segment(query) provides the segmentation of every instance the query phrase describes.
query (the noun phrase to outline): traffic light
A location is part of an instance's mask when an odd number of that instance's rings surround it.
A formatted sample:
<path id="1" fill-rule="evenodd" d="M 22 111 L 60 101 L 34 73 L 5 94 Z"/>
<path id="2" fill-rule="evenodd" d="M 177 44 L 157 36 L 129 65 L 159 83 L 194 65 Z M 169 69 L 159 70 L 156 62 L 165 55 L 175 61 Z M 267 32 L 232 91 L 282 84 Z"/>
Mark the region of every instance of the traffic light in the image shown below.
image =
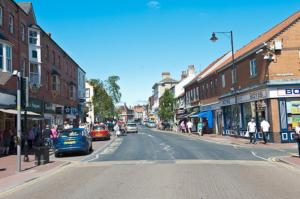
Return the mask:
<path id="1" fill-rule="evenodd" d="M 23 109 L 27 107 L 28 107 L 29 97 L 29 92 L 28 81 L 28 77 L 21 77 L 21 106 Z"/>

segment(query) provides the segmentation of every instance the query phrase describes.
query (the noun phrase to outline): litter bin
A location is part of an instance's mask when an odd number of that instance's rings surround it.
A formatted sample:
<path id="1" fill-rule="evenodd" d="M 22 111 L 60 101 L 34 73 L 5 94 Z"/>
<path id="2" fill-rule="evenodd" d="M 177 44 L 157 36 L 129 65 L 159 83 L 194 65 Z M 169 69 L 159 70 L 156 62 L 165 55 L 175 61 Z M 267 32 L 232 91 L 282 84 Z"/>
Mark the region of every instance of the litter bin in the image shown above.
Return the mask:
<path id="1" fill-rule="evenodd" d="M 35 164 L 36 166 L 43 165 L 49 163 L 49 147 L 47 146 L 37 146 L 39 147 L 34 147 L 35 155 Z"/>

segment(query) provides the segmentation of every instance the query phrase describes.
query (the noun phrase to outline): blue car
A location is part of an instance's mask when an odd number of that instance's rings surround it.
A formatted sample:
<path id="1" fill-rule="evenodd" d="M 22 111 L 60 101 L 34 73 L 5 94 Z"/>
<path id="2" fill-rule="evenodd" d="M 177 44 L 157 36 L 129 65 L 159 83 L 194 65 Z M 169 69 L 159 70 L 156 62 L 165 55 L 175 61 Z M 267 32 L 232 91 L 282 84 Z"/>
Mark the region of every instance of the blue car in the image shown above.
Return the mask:
<path id="1" fill-rule="evenodd" d="M 55 157 L 58 157 L 59 155 L 66 154 L 81 152 L 85 154 L 89 154 L 92 150 L 92 138 L 87 130 L 83 128 L 73 128 L 71 129 L 63 130 L 59 133 L 58 137 L 54 142 L 54 149 Z"/>

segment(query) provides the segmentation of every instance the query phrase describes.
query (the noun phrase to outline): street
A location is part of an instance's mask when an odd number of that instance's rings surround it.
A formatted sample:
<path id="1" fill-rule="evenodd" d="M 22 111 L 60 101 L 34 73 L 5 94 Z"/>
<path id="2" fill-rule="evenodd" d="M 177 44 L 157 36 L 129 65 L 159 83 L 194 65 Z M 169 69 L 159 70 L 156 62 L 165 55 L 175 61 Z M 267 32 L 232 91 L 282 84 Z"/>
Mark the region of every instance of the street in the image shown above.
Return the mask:
<path id="1" fill-rule="evenodd" d="M 266 199 L 299 198 L 300 191 L 298 187 L 300 172 L 283 164 L 270 161 L 270 157 L 286 155 L 286 152 L 256 147 L 241 147 L 204 141 L 191 137 L 168 133 L 164 133 L 141 127 L 138 134 L 130 134 L 116 139 L 101 151 L 96 151 L 82 161 L 78 161 L 45 178 L 39 179 L 0 197 L 9 199 L 56 198 L 70 199 L 79 198 L 116 199 L 120 198 L 131 199 L 150 198 L 177 199 L 189 199 L 200 198 L 204 199 L 227 198 L 261 198 Z"/>

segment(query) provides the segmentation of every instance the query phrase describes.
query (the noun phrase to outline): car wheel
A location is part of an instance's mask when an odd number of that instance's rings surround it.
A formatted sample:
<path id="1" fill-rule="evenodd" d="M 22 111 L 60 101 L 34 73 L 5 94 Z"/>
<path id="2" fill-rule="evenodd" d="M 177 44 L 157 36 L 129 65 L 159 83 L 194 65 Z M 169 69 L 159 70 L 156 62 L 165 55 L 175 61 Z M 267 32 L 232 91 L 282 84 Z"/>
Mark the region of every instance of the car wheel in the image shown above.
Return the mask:
<path id="1" fill-rule="evenodd" d="M 92 144 L 89 150 L 89 152 L 92 152 L 93 151 L 93 147 Z"/>
<path id="2" fill-rule="evenodd" d="M 109 140 L 111 139 L 110 136 L 106 139 Z"/>
<path id="3" fill-rule="evenodd" d="M 58 155 L 60 154 L 56 153 L 53 155 L 57 158 L 60 156 Z"/>

